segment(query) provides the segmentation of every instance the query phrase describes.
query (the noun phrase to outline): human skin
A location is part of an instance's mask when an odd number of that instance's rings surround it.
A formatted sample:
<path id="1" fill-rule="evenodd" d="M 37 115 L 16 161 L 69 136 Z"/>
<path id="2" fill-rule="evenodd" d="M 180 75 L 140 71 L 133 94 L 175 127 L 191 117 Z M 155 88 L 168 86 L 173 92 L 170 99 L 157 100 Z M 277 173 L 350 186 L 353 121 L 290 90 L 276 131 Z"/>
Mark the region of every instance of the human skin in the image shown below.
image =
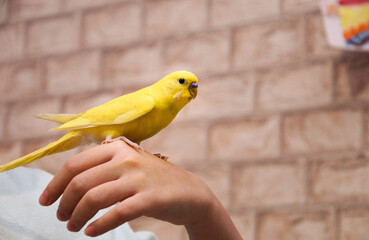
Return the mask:
<path id="1" fill-rule="evenodd" d="M 225 209 L 207 185 L 195 175 L 169 162 L 163 160 L 147 152 L 142 151 L 138 152 L 122 141 L 116 141 L 111 143 L 94 147 L 79 154 L 68 160 L 56 174 L 39 198 L 40 205 L 47 206 L 52 204 L 61 196 L 57 214 L 58 219 L 62 221 L 68 221 L 67 228 L 71 231 L 78 231 L 101 209 L 114 205 L 106 214 L 89 224 L 85 230 L 85 234 L 89 236 L 97 236 L 115 228 L 126 222 L 141 216 L 147 216 L 179 225 L 184 225 L 191 240 L 204 239 L 220 239 L 235 240 L 242 239 Z"/>

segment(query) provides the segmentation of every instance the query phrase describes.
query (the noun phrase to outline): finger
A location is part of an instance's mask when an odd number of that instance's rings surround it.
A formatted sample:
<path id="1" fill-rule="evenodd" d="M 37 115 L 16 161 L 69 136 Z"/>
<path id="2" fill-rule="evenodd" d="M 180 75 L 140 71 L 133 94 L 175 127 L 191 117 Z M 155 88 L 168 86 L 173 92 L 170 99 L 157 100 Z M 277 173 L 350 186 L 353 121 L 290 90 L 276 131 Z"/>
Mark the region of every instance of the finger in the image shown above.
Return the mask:
<path id="1" fill-rule="evenodd" d="M 118 171 L 114 171 L 111 166 L 110 162 L 108 162 L 97 166 L 87 170 L 74 177 L 70 182 L 66 188 L 60 201 L 57 213 L 58 220 L 65 221 L 69 219 L 74 209 L 78 203 L 88 191 L 101 184 L 108 182 L 113 181 L 119 178 L 120 174 Z"/>
<path id="2" fill-rule="evenodd" d="M 57 173 L 48 185 L 44 191 L 41 195 L 39 200 L 40 204 L 46 206 L 50 205 L 56 201 L 64 191 L 67 186 L 72 179 L 77 175 L 83 171 L 90 168 L 108 161 L 112 158 L 115 152 L 117 147 L 121 147 L 125 145 L 128 149 L 128 146 L 120 141 L 119 142 L 105 145 L 100 145 L 80 153 L 73 157 L 69 159 Z"/>
<path id="3" fill-rule="evenodd" d="M 91 223 L 85 230 L 85 234 L 89 236 L 96 236 L 100 235 L 121 225 L 126 222 L 134 219 L 144 215 L 149 208 L 147 199 L 139 195 L 141 194 L 137 194 L 119 203 L 100 218 Z"/>
<path id="4" fill-rule="evenodd" d="M 116 203 L 124 200 L 129 197 L 133 196 L 135 193 L 135 189 L 132 183 L 123 178 L 115 181 L 105 183 L 94 188 L 88 191 L 79 202 L 75 208 L 70 219 L 68 223 L 68 229 L 74 231 L 78 231 L 101 209 L 111 206 Z"/>

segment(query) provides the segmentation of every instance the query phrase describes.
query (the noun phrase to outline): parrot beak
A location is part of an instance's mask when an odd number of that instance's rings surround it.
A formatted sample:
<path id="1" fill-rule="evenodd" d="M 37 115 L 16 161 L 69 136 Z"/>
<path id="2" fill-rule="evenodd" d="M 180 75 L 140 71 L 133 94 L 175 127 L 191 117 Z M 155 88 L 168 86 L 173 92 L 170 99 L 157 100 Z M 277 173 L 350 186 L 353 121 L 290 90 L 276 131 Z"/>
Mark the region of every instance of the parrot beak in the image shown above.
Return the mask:
<path id="1" fill-rule="evenodd" d="M 196 82 L 192 82 L 189 87 L 189 91 L 193 99 L 195 99 L 196 95 L 197 97 L 197 93 L 198 83 Z"/>

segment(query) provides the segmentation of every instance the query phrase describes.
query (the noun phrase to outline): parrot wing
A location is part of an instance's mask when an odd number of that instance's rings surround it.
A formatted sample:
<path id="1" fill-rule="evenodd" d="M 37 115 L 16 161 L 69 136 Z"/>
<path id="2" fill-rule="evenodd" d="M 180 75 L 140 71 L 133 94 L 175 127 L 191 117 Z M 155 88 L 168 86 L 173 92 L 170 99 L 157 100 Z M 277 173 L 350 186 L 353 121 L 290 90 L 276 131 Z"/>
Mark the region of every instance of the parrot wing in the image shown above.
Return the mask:
<path id="1" fill-rule="evenodd" d="M 113 125 L 126 123 L 134 120 L 142 116 L 151 111 L 154 107 L 154 99 L 149 95 L 136 92 L 134 93 L 122 96 L 104 104 L 89 110 L 84 113 L 79 117 L 63 124 L 53 129 L 56 130 L 68 130 L 77 129 L 100 126 Z"/>

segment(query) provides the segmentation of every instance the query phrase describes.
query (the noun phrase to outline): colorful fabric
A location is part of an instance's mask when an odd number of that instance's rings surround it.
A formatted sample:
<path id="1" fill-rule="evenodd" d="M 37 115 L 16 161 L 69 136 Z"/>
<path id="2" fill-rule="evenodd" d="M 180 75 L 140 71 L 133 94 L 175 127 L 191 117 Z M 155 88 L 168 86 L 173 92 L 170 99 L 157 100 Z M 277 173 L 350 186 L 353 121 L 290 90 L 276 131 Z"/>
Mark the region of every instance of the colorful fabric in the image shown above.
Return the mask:
<path id="1" fill-rule="evenodd" d="M 369 0 L 340 0 L 340 10 L 341 22 L 343 30 L 343 35 L 345 39 L 347 44 L 362 45 L 369 40 Z"/>

